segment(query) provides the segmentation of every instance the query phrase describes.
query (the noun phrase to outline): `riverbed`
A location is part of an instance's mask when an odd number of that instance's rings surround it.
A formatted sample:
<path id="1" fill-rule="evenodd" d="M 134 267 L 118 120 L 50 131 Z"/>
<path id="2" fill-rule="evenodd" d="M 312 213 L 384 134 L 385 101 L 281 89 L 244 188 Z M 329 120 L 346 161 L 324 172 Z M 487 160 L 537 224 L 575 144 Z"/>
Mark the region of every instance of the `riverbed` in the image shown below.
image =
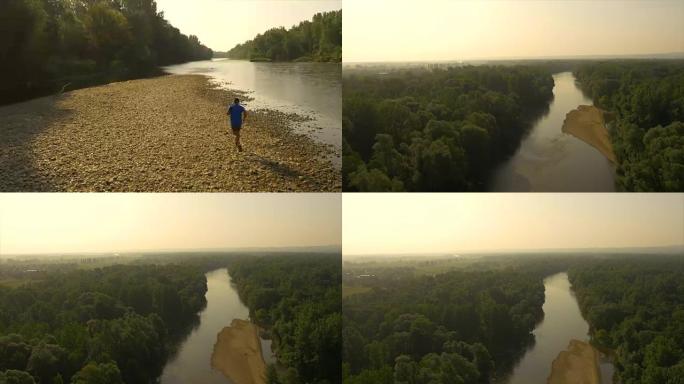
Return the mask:
<path id="1" fill-rule="evenodd" d="M 524 138 L 515 154 L 495 171 L 490 181 L 489 189 L 493 191 L 508 192 L 516 191 L 527 192 L 607 192 L 614 191 L 614 167 L 609 159 L 593 146 L 570 134 L 563 132 L 563 125 L 567 114 L 582 105 L 593 105 L 592 100 L 583 94 L 577 86 L 573 75 L 570 71 L 553 75 L 555 85 L 553 90 L 554 98 L 549 107 L 548 113 L 535 122 L 530 130 Z"/>
<path id="2" fill-rule="evenodd" d="M 502 382 L 510 384 L 546 383 L 551 373 L 553 361 L 558 357 L 560 353 L 567 350 L 572 340 L 589 342 L 589 325 L 582 316 L 569 282 L 567 273 L 559 273 L 548 277 L 544 280 L 545 294 L 545 301 L 543 305 L 544 317 L 533 332 L 535 342 L 515 366 L 511 375 Z M 612 382 L 612 365 L 606 361 L 601 361 L 600 367 L 601 375 L 601 383 L 607 384 Z"/>
<path id="3" fill-rule="evenodd" d="M 337 191 L 341 190 L 341 171 L 327 159 L 331 151 L 310 137 L 292 132 L 302 117 L 269 109 L 252 112 L 242 134 L 243 152 L 238 151 L 227 123 L 225 101 L 241 94 L 216 88 L 205 75 L 170 75 L 115 83 L 76 90 L 57 96 L 49 96 L 0 108 L 0 191 L 73 192 L 312 192 Z"/>
<path id="4" fill-rule="evenodd" d="M 330 148 L 333 153 L 331 159 L 337 166 L 341 166 L 342 118 L 341 63 L 259 63 L 242 60 L 212 59 L 213 60 L 191 62 L 163 68 L 168 72 L 175 74 L 201 74 L 210 77 L 215 85 L 230 90 L 245 92 L 251 99 L 242 103 L 248 110 L 265 109 L 275 110 L 288 114 L 294 113 L 306 117 L 308 121 L 300 122 L 293 126 L 295 132 L 307 135 Z"/>
<path id="5" fill-rule="evenodd" d="M 207 384 L 230 384 L 231 382 L 225 375 L 211 366 L 211 358 L 218 335 L 225 327 L 230 326 L 234 319 L 249 319 L 249 310 L 240 300 L 235 288 L 232 284 L 227 269 L 223 268 L 206 273 L 207 285 L 206 295 L 207 305 L 200 315 L 199 325 L 195 328 L 181 344 L 176 354 L 169 359 L 164 369 L 160 380 L 161 384 L 200 383 Z M 271 340 L 260 339 L 263 356 L 265 363 L 275 363 L 275 358 L 271 350 Z"/>

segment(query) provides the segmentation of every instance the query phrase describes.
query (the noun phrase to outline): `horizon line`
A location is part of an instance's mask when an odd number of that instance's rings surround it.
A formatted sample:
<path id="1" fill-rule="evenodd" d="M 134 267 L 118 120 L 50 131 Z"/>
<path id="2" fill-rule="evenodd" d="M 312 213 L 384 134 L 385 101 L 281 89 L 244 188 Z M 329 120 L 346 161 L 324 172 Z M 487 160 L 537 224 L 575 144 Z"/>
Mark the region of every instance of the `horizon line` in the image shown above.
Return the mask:
<path id="1" fill-rule="evenodd" d="M 353 61 L 342 59 L 342 64 L 403 63 L 448 63 L 461 62 L 484 61 L 505 61 L 528 60 L 571 60 L 594 59 L 654 59 L 671 60 L 684 59 L 684 51 L 674 51 L 670 52 L 648 53 L 612 54 L 588 54 L 566 55 L 538 56 L 498 56 L 469 58 L 435 59 L 397 60 L 392 59 L 386 60 L 353 60 Z M 662 57 L 665 56 L 673 56 L 675 55 L 681 55 L 681 57 Z"/>
<path id="2" fill-rule="evenodd" d="M 276 251 L 283 248 L 283 252 L 292 252 L 287 250 L 326 248 L 337 248 L 340 250 L 332 250 L 324 253 L 341 252 L 342 244 L 327 244 L 325 245 L 305 245 L 283 246 L 255 246 L 228 248 L 224 247 L 200 248 L 187 248 L 165 249 L 161 248 L 153 249 L 140 249 L 107 251 L 75 251 L 53 252 L 28 252 L 0 254 L 0 259 L 5 258 L 21 256 L 87 256 L 118 255 L 122 256 L 139 253 L 172 253 L 189 252 L 193 253 L 208 252 L 216 253 L 221 252 L 256 252 L 269 250 L 270 251 Z M 315 251 L 307 251 L 312 253 Z"/>
<path id="3" fill-rule="evenodd" d="M 623 251 L 653 249 L 661 249 L 684 248 L 684 243 L 679 244 L 650 246 L 600 247 L 557 248 L 543 248 L 511 249 L 487 250 L 453 251 L 448 251 L 418 252 L 404 252 L 394 253 L 390 252 L 366 253 L 357 253 L 345 254 L 343 251 L 343 257 L 352 257 L 364 256 L 368 257 L 379 256 L 403 256 L 436 255 L 473 255 L 505 253 L 512 253 L 525 252 L 529 253 L 550 252 L 555 252 L 559 253 L 585 251 L 585 252 L 596 251 L 615 251 L 619 250 Z"/>

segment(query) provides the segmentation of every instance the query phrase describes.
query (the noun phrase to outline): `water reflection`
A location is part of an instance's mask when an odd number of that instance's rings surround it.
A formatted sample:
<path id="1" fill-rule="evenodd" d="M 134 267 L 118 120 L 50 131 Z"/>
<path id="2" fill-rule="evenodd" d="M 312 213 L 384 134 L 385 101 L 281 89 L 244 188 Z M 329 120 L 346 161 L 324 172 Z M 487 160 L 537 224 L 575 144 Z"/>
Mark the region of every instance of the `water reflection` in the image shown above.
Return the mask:
<path id="1" fill-rule="evenodd" d="M 239 60 L 216 59 L 209 61 L 200 61 L 165 67 L 167 71 L 174 74 L 202 74 L 210 76 L 216 83 L 226 88 L 246 91 L 255 99 L 245 103 L 249 109 L 269 108 L 288 113 L 295 113 L 314 119 L 308 122 L 295 124 L 297 132 L 309 135 L 319 142 L 329 145 L 335 153 L 335 162 L 339 163 L 341 144 L 342 99 L 341 88 L 341 63 L 255 63 Z"/>

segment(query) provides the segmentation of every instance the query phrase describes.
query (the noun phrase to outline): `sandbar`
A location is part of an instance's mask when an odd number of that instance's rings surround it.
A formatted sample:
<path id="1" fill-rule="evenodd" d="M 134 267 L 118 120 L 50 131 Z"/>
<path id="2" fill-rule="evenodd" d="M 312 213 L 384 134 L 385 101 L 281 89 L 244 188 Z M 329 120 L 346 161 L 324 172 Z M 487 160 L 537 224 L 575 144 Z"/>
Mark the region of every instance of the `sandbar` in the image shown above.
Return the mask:
<path id="1" fill-rule="evenodd" d="M 562 127 L 563 132 L 571 134 L 581 140 L 594 147 L 598 150 L 615 165 L 616 159 L 604 118 L 604 112 L 595 106 L 581 105 L 576 109 L 571 111 L 567 114 Z"/>
<path id="2" fill-rule="evenodd" d="M 265 384 L 265 379 L 266 365 L 262 356 L 261 345 L 259 340 L 257 327 L 248 320 L 234 319 L 229 327 L 225 327 L 217 336 L 217 340 L 215 344 L 211 360 L 212 367 L 220 371 L 235 384 Z"/>
<path id="3" fill-rule="evenodd" d="M 588 343 L 577 340 L 571 340 L 567 350 L 561 352 L 552 364 L 551 374 L 547 380 L 547 384 L 600 384 L 599 356 L 599 352 Z"/>

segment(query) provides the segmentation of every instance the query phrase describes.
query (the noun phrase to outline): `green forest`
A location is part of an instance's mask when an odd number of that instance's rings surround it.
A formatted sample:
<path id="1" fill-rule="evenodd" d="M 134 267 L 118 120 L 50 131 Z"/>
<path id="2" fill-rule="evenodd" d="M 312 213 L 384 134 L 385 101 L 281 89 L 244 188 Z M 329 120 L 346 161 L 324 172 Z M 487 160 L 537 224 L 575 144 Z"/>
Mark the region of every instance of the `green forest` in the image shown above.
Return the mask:
<path id="1" fill-rule="evenodd" d="M 343 190 L 348 191 L 483 191 L 488 177 L 495 166 L 514 152 L 532 121 L 546 110 L 553 96 L 552 91 L 554 84 L 550 71 L 541 67 L 523 66 L 467 66 L 442 68 L 389 68 L 361 70 L 345 70 L 343 81 Z"/>
<path id="2" fill-rule="evenodd" d="M 377 260 L 365 262 L 345 263 L 343 283 L 350 293 L 343 298 L 343 374 L 345 384 L 397 383 L 408 384 L 452 383 L 463 384 L 489 383 L 506 377 L 534 339 L 531 332 L 543 316 L 544 291 L 543 278 L 566 270 L 584 317 L 591 327 L 591 343 L 611 355 L 619 382 L 626 384 L 675 384 L 684 376 L 684 265 L 680 256 L 628 255 L 556 254 L 473 257 L 468 259 Z"/>
<path id="3" fill-rule="evenodd" d="M 616 183 L 618 188 L 625 191 L 647 192 L 652 191 L 666 191 L 679 192 L 684 190 L 684 61 L 622 61 L 585 64 L 576 69 L 574 73 L 582 89 L 592 97 L 596 106 L 616 114 L 616 120 L 610 124 L 611 141 L 618 161 Z"/>
<path id="4" fill-rule="evenodd" d="M 389 271 L 374 278 L 373 289 L 366 293 L 351 295 L 343 300 L 343 364 L 345 384 L 396 383 L 417 384 L 440 383 L 488 383 L 496 377 L 497 367 L 511 365 L 516 356 L 520 356 L 531 341 L 531 332 L 543 315 L 544 289 L 541 276 L 535 271 L 526 272 L 509 270 L 496 271 L 489 269 L 479 270 L 456 270 L 435 275 L 401 276 Z"/>
<path id="5" fill-rule="evenodd" d="M 657 258 L 643 257 L 629 260 L 608 260 L 586 265 L 579 265 L 570 269 L 568 274 L 583 314 L 592 327 L 592 343 L 601 348 L 613 351 L 617 378 L 621 384 L 679 384 L 684 376 L 684 263 L 680 258 Z"/>
<path id="6" fill-rule="evenodd" d="M 232 278 L 244 303 L 248 306 L 252 319 L 269 331 L 275 343 L 279 362 L 288 368 L 280 372 L 272 365 L 267 372 L 267 384 L 288 384 L 307 383 L 332 384 L 341 382 L 341 331 L 342 327 L 341 304 L 341 272 L 338 255 L 316 255 L 314 256 L 294 256 L 262 258 L 256 260 L 252 258 L 245 258 L 229 262 L 228 267 Z"/>
<path id="7" fill-rule="evenodd" d="M 149 255 L 123 265 L 99 266 L 99 263 L 121 262 L 121 259 L 58 263 L 47 261 L 3 263 L 0 267 L 0 383 L 17 384 L 120 384 L 153 383 L 157 381 L 168 358 L 198 322 L 198 314 L 206 304 L 206 272 L 220 268 L 228 268 L 240 295 L 255 320 L 273 337 L 279 364 L 268 368 L 268 384 L 333 383 L 340 381 L 341 319 L 339 255 L 289 254 L 262 255 L 213 254 Z"/>
<path id="8" fill-rule="evenodd" d="M 303 21 L 289 29 L 283 27 L 271 29 L 257 36 L 253 39 L 237 45 L 228 51 L 225 56 L 232 59 L 239 59 L 257 61 L 306 61 L 329 62 L 342 62 L 342 10 L 329 12 L 319 13 L 314 15 L 311 21 Z"/>
<path id="9" fill-rule="evenodd" d="M 2 29 L 0 36 L 0 104 L 18 101 L 37 96 L 96 84 L 147 76 L 158 73 L 158 66 L 212 58 L 212 51 L 200 43 L 195 35 L 186 36 L 166 21 L 162 12 L 158 12 L 156 2 L 151 0 L 3 0 L 0 4 L 0 22 Z"/>
<path id="10" fill-rule="evenodd" d="M 193 322 L 197 321 L 196 314 L 205 304 L 206 281 L 202 270 L 188 266 L 112 266 L 90 270 L 75 270 L 45 274 L 41 280 L 14 288 L 0 287 L 0 373 L 0 383 L 5 376 L 6 382 L 51 384 L 68 383 L 151 383 L 158 376 L 177 339 L 188 331 Z"/>

